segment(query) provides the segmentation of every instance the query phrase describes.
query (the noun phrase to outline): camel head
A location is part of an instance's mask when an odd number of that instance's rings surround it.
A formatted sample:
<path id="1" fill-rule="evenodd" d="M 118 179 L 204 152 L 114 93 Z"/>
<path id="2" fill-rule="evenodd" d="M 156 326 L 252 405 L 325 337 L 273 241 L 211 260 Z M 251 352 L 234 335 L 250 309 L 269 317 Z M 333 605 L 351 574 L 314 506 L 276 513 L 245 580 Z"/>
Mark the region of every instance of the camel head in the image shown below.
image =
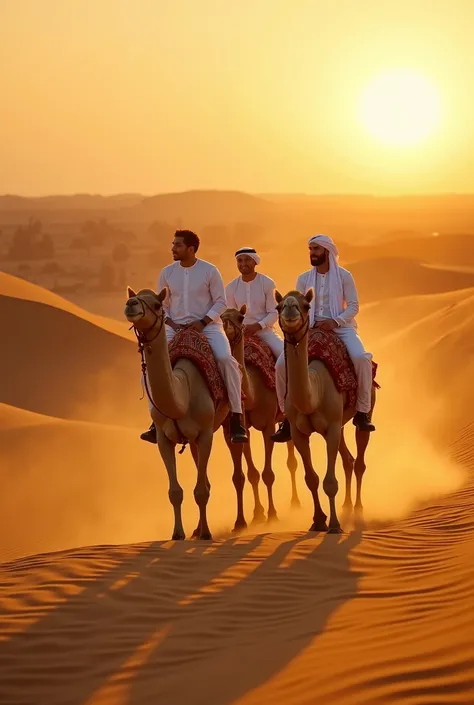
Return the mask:
<path id="1" fill-rule="evenodd" d="M 221 319 L 223 323 L 224 330 L 230 344 L 236 343 L 242 338 L 243 324 L 244 318 L 247 311 L 247 307 L 244 303 L 240 309 L 228 308 L 221 315 Z"/>
<path id="2" fill-rule="evenodd" d="M 279 316 L 279 323 L 283 333 L 291 336 L 300 331 L 308 322 L 309 318 L 310 304 L 314 296 L 313 289 L 309 289 L 307 293 L 303 294 L 298 291 L 290 291 L 284 297 L 277 291 L 275 291 L 275 299 L 277 303 L 277 309 Z"/>
<path id="3" fill-rule="evenodd" d="M 168 290 L 165 288 L 158 294 L 150 289 L 145 289 L 141 290 L 137 293 L 129 287 L 127 289 L 128 299 L 125 305 L 124 312 L 126 318 L 138 331 L 144 333 L 150 331 L 156 326 L 163 327 L 165 315 L 163 304 Z"/>

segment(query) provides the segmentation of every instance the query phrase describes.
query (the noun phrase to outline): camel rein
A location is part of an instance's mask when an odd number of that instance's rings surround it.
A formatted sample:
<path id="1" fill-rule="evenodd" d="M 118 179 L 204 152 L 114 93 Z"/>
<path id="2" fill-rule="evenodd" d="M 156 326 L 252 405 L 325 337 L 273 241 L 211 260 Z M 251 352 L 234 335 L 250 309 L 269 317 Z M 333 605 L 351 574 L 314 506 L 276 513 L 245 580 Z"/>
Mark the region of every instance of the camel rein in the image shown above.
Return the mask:
<path id="1" fill-rule="evenodd" d="M 289 345 L 293 346 L 296 351 L 300 343 L 308 332 L 310 324 L 310 318 L 309 314 L 308 317 L 294 333 L 287 333 L 282 326 L 281 318 L 281 314 L 279 314 L 279 324 L 283 333 L 284 341 L 284 350 L 285 372 L 285 392 L 284 401 L 286 401 L 288 390 L 288 377 L 287 354 L 287 346 Z M 300 337 L 296 339 L 299 333 L 301 333 Z"/>
<path id="2" fill-rule="evenodd" d="M 151 308 L 147 302 L 137 297 L 142 307 L 142 317 L 145 317 L 145 306 L 152 313 L 155 319 L 152 325 L 146 331 L 139 331 L 133 323 L 129 330 L 133 328 L 137 339 L 138 347 L 138 351 L 141 356 L 141 369 L 146 393 L 149 400 L 152 405 L 160 414 L 174 423 L 179 441 L 182 445 L 179 454 L 183 453 L 188 442 L 181 432 L 176 420 L 169 417 L 158 407 L 154 401 L 149 388 L 147 378 L 147 367 L 145 357 L 145 346 L 153 342 L 160 334 L 163 328 L 165 317 L 164 313 L 162 313 L 160 324 L 156 333 L 152 338 L 148 338 L 147 334 L 154 329 L 159 319 L 157 313 Z"/>
<path id="3" fill-rule="evenodd" d="M 240 327 L 231 320 L 226 318 L 226 322 L 231 325 L 235 336 L 231 343 L 230 341 L 230 346 L 232 350 L 240 343 L 243 337 L 244 332 L 243 331 L 243 327 Z"/>

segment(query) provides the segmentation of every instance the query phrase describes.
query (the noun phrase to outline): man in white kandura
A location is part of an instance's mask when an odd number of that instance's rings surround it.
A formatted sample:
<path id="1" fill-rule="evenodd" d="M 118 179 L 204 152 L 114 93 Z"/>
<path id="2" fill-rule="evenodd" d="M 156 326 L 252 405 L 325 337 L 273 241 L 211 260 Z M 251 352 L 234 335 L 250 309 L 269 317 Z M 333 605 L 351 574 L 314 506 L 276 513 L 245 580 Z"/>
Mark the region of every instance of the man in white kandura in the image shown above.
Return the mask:
<path id="1" fill-rule="evenodd" d="M 374 431 L 375 427 L 371 422 L 372 362 L 372 354 L 365 351 L 363 344 L 357 333 L 357 325 L 355 318 L 359 310 L 358 295 L 353 277 L 350 272 L 338 265 L 339 254 L 336 246 L 330 237 L 323 235 L 312 236 L 308 244 L 312 268 L 299 276 L 295 288 L 304 294 L 312 287 L 314 291 L 314 297 L 311 303 L 310 316 L 310 326 L 326 330 L 334 330 L 345 344 L 354 365 L 358 383 L 356 410 L 353 422 L 360 430 Z M 279 406 L 283 413 L 286 390 L 285 361 L 283 354 L 276 362 L 276 384 Z M 280 424 L 279 430 L 271 437 L 277 442 L 287 442 L 291 437 L 289 421 L 285 418 Z"/>
<path id="2" fill-rule="evenodd" d="M 172 245 L 172 252 L 175 262 L 165 267 L 160 274 L 158 284 L 158 292 L 167 287 L 168 293 L 164 302 L 166 336 L 169 343 L 179 329 L 186 327 L 192 328 L 203 334 L 207 338 L 226 386 L 231 413 L 230 424 L 230 440 L 235 443 L 249 442 L 247 433 L 242 423 L 241 386 L 241 372 L 238 364 L 232 354 L 228 340 L 225 334 L 220 316 L 227 308 L 224 284 L 220 273 L 215 266 L 196 257 L 200 242 L 199 237 L 193 232 L 186 230 L 177 230 Z M 140 436 L 144 440 L 156 443 L 156 436 L 154 424 Z"/>
<path id="3" fill-rule="evenodd" d="M 255 267 L 260 264 L 260 257 L 254 248 L 244 247 L 236 251 L 235 255 L 238 269 L 241 275 L 230 282 L 226 288 L 227 304 L 229 308 L 240 309 L 244 303 L 248 308 L 244 319 L 244 334 L 249 335 L 255 335 L 268 345 L 276 359 L 282 354 L 284 345 L 282 339 L 278 334 L 275 328 L 275 324 L 278 318 L 274 296 L 275 284 L 271 278 L 255 271 Z"/>

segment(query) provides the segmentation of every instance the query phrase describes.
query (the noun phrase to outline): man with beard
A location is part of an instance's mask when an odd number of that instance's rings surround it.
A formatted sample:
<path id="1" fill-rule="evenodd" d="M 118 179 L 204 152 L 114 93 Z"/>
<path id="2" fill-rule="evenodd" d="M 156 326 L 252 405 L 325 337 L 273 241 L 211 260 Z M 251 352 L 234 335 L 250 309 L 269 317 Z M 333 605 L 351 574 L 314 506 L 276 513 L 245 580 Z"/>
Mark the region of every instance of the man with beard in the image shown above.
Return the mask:
<path id="1" fill-rule="evenodd" d="M 276 359 L 283 353 L 283 340 L 278 334 L 274 327 L 278 317 L 274 296 L 275 284 L 271 278 L 255 271 L 256 266 L 260 264 L 260 257 L 254 248 L 242 247 L 235 254 L 237 266 L 241 275 L 230 282 L 226 288 L 227 304 L 229 308 L 240 309 L 244 303 L 247 308 L 244 320 L 244 334 L 248 336 L 255 335 L 268 345 Z"/>
<path id="2" fill-rule="evenodd" d="M 357 325 L 355 318 L 359 310 L 358 296 L 354 280 L 350 272 L 338 265 L 339 254 L 336 246 L 330 237 L 323 235 L 317 235 L 310 238 L 308 244 L 312 268 L 299 276 L 295 289 L 304 294 L 312 287 L 314 294 L 310 311 L 310 326 L 328 331 L 332 330 L 342 339 L 353 362 L 358 382 L 356 413 L 353 419 L 354 425 L 361 430 L 373 432 L 376 427 L 371 423 L 372 355 L 364 349 L 363 343 L 357 333 Z M 282 354 L 276 364 L 276 383 L 279 405 L 283 414 L 286 389 L 285 360 Z M 279 429 L 272 437 L 275 442 L 285 442 L 291 439 L 290 425 L 286 417 L 280 424 Z"/>
<path id="3" fill-rule="evenodd" d="M 231 414 L 230 423 L 230 440 L 235 443 L 248 442 L 248 435 L 242 423 L 241 388 L 241 374 L 239 366 L 232 354 L 228 340 L 224 332 L 220 316 L 226 309 L 225 289 L 221 275 L 215 266 L 196 257 L 200 242 L 199 237 L 189 230 L 177 230 L 172 245 L 174 263 L 167 266 L 160 273 L 158 284 L 158 292 L 167 287 L 167 294 L 164 304 L 166 337 L 169 343 L 181 328 L 192 328 L 206 337 L 212 350 L 227 390 Z M 142 434 L 140 439 L 156 443 L 156 433 L 154 423 Z"/>

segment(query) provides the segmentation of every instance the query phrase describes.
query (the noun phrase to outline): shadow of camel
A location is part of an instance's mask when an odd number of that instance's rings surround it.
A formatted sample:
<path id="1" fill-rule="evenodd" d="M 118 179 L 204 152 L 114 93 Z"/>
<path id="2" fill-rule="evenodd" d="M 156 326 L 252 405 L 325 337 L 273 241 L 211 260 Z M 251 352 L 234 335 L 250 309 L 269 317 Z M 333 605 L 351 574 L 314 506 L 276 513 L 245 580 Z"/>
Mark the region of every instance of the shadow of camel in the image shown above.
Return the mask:
<path id="1" fill-rule="evenodd" d="M 141 548 L 134 558 L 121 562 L 73 597 L 0 646 L 0 702 L 57 705 L 91 705 L 101 701 L 137 704 L 159 702 L 181 705 L 227 705 L 278 673 L 320 634 L 333 611 L 357 594 L 358 574 L 350 569 L 348 555 L 361 539 L 355 532 L 348 537 L 303 535 L 282 542 L 282 535 L 260 535 L 215 545 L 189 544 L 155 544 Z"/>
<path id="2" fill-rule="evenodd" d="M 18 699 L 22 704 L 82 705 L 107 678 L 119 668 L 129 652 L 133 652 L 150 637 L 160 623 L 166 624 L 170 616 L 170 606 L 210 581 L 223 569 L 230 566 L 260 544 L 262 536 L 254 536 L 244 541 L 232 540 L 222 544 L 157 542 L 147 545 L 129 547 L 135 554 L 124 559 L 122 547 L 92 547 L 50 556 L 34 556 L 1 566 L 5 573 L 19 571 L 38 585 L 23 594 L 30 610 L 36 606 L 36 612 L 43 612 L 34 623 L 0 643 L 0 703 L 11 703 Z M 58 604 L 58 596 L 63 597 L 62 585 L 74 583 L 80 592 Z M 0 616 L 9 617 L 7 611 L 0 600 Z M 69 687 L 66 701 L 62 684 L 66 678 Z M 225 554 L 217 560 L 212 560 L 223 548 Z M 57 581 L 50 576 L 57 573 Z M 40 576 L 35 581 L 35 570 Z M 77 568 L 76 576 L 70 574 Z"/>
<path id="3" fill-rule="evenodd" d="M 303 651 L 323 630 L 329 618 L 342 604 L 356 595 L 359 575 L 349 567 L 349 552 L 360 542 L 361 534 L 355 532 L 347 537 L 325 535 L 321 538 L 308 535 L 282 543 L 247 577 L 201 606 L 200 610 L 184 610 L 181 618 L 172 624 L 168 634 L 143 663 L 132 682 L 127 701 L 131 705 L 159 702 L 183 705 L 229 705 L 275 676 Z"/>

